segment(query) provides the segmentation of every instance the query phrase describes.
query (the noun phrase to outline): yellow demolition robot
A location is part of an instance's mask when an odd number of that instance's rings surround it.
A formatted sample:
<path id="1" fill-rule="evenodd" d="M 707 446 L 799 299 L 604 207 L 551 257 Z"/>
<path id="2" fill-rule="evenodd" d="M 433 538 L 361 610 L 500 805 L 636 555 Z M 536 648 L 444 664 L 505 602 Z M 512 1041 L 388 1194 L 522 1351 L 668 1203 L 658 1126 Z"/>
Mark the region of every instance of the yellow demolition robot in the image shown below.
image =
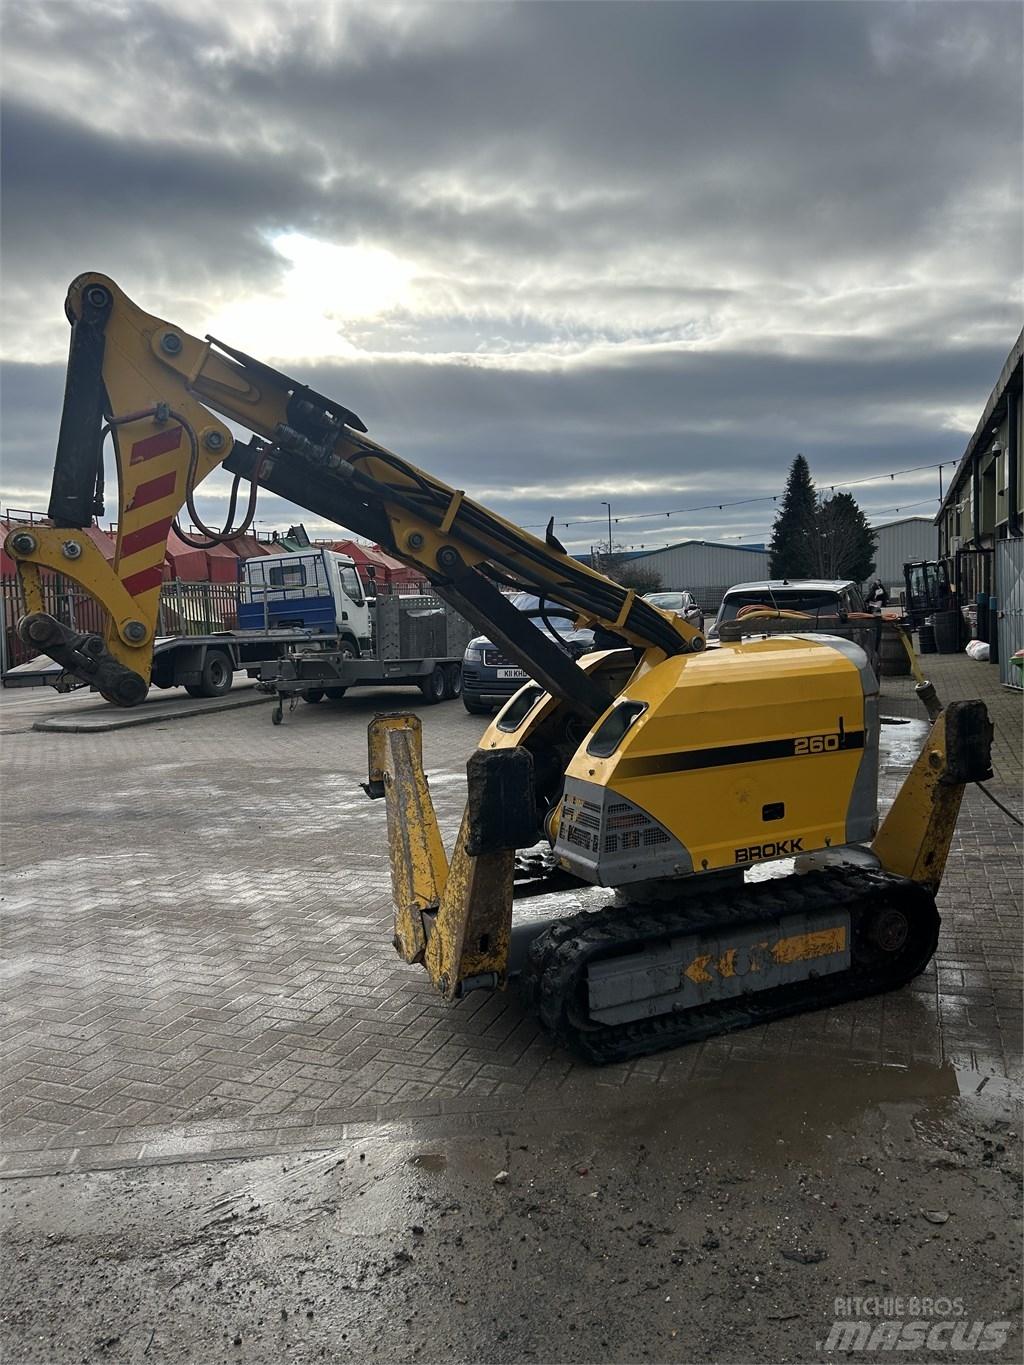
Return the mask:
<path id="1" fill-rule="evenodd" d="M 878 687 L 864 652 L 850 640 L 817 634 L 752 639 L 707 650 L 701 632 L 570 557 L 552 533 L 534 537 L 373 441 L 354 412 L 223 342 L 198 338 L 138 308 L 104 275 L 84 275 L 68 291 L 72 342 L 47 526 L 13 527 L 5 545 L 18 564 L 28 609 L 20 632 L 76 677 L 123 706 L 142 699 L 150 679 L 160 571 L 168 530 L 203 478 L 219 465 L 247 480 L 369 538 L 416 570 L 531 677 L 489 726 L 467 766 L 468 802 L 451 859 L 443 844 L 423 767 L 420 722 L 414 715 L 379 715 L 370 726 L 368 794 L 386 801 L 395 912 L 394 946 L 405 961 L 422 963 L 446 1000 L 519 977 L 547 1029 L 593 1062 L 611 1061 L 898 986 L 922 970 L 934 951 L 940 926 L 935 902 L 965 783 L 988 776 L 991 727 L 980 701 L 938 707 L 928 686 L 932 732 L 880 828 L 877 816 L 879 738 Z M 75 632 L 45 613 L 39 577 L 43 569 L 59 570 L 92 594 L 110 613 L 103 635 Z M 117 449 L 119 537 L 113 565 L 80 532 L 100 509 L 105 438 Z M 600 648 L 576 662 L 543 619 L 552 604 L 594 629 Z M 587 885 L 616 888 L 612 903 L 579 912 L 579 891 Z M 538 615 L 525 617 L 507 599 L 511 588 L 539 598 Z M 228 420 L 254 433 L 246 445 L 233 439 Z M 751 872 L 766 865 L 793 869 L 758 880 Z"/>

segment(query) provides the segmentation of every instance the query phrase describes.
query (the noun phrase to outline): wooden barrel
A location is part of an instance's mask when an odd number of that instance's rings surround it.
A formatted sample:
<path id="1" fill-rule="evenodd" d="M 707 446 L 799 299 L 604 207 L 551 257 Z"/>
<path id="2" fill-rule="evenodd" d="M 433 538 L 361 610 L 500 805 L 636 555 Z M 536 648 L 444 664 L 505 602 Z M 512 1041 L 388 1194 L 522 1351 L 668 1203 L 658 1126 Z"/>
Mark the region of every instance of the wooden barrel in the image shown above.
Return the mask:
<path id="1" fill-rule="evenodd" d="M 959 652 L 959 632 L 960 620 L 959 611 L 954 610 L 943 612 L 936 612 L 933 617 L 936 652 L 942 654 L 951 654 Z"/>
<path id="2" fill-rule="evenodd" d="M 883 626 L 879 652 L 879 676 L 907 676 L 911 671 L 910 659 L 900 634 L 895 628 Z"/>

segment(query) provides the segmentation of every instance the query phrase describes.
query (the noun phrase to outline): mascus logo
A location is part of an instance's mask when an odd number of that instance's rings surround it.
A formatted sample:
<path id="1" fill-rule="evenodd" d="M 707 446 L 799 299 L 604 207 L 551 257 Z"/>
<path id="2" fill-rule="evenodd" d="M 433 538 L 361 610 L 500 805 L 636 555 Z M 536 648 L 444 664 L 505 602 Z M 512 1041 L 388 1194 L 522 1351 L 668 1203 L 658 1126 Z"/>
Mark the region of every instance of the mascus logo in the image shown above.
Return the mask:
<path id="1" fill-rule="evenodd" d="M 734 859 L 736 863 L 742 863 L 788 856 L 802 852 L 802 838 L 789 838 L 773 842 L 768 842 L 734 850 Z"/>

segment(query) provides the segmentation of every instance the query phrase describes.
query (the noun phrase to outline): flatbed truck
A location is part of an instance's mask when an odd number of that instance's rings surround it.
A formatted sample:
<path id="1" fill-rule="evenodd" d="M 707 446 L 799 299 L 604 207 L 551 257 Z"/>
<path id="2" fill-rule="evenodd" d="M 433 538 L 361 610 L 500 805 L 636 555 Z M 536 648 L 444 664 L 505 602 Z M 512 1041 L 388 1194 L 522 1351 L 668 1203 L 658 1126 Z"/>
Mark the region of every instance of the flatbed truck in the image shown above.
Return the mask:
<path id="1" fill-rule="evenodd" d="M 375 580 L 361 581 L 352 558 L 327 549 L 315 549 L 243 560 L 236 599 L 232 604 L 237 621 L 236 628 L 158 636 L 154 642 L 151 684 L 161 688 L 184 687 L 191 696 L 217 697 L 229 691 L 236 671 L 241 671 L 281 697 L 299 694 L 311 702 L 342 696 L 348 687 L 416 684 L 431 703 L 460 695 L 462 654 L 473 627 L 433 594 L 377 594 Z M 4 687 L 50 686 L 63 693 L 85 684 L 44 655 L 5 671 Z"/>

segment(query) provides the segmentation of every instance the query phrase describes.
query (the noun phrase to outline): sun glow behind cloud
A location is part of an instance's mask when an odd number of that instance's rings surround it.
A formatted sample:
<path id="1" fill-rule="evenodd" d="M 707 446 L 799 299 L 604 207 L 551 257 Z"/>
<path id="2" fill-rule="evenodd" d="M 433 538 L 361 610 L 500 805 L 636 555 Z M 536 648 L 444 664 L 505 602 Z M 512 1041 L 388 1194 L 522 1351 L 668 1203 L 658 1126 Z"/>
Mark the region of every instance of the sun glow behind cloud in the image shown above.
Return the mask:
<path id="1" fill-rule="evenodd" d="M 206 326 L 211 333 L 228 341 L 243 337 L 245 349 L 268 359 L 334 360 L 358 355 L 359 349 L 345 336 L 348 325 L 382 316 L 410 298 L 416 267 L 383 248 L 364 245 L 335 245 L 294 231 L 273 236 L 271 245 L 287 264 L 282 280 L 270 290 L 228 303 Z"/>

